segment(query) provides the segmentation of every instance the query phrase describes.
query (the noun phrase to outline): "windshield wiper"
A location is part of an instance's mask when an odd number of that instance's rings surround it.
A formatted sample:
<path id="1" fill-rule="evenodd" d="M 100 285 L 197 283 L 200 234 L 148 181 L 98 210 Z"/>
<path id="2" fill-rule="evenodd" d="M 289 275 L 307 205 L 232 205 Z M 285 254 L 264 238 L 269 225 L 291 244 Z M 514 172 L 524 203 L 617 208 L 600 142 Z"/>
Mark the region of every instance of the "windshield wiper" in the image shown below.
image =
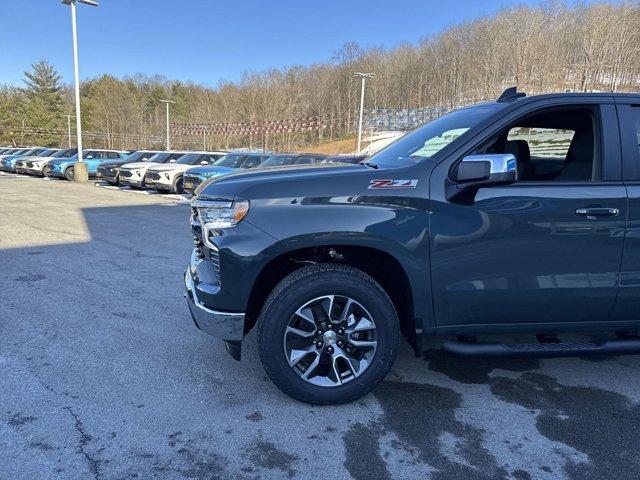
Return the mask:
<path id="1" fill-rule="evenodd" d="M 370 162 L 366 162 L 366 161 L 364 162 L 360 162 L 364 165 L 374 169 L 378 169 L 379 168 L 377 164 Z"/>

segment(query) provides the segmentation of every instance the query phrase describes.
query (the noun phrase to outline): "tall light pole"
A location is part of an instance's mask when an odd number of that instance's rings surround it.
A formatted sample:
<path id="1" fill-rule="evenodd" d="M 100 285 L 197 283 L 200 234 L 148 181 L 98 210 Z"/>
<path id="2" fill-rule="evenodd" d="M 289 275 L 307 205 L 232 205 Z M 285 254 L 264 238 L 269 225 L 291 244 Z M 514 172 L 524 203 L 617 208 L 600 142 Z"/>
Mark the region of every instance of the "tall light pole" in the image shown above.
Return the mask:
<path id="1" fill-rule="evenodd" d="M 72 30 L 73 44 L 74 76 L 75 90 L 75 103 L 76 123 L 78 158 L 79 165 L 74 165 L 74 180 L 81 182 L 88 180 L 88 175 L 86 167 L 83 163 L 82 154 L 81 110 L 80 109 L 80 86 L 78 60 L 77 33 L 76 20 L 76 6 L 77 2 L 96 7 L 98 3 L 92 0 L 62 0 L 62 3 L 71 7 Z"/>
<path id="2" fill-rule="evenodd" d="M 159 100 L 160 102 L 165 103 L 166 107 L 166 150 L 170 150 L 170 129 L 169 112 L 170 104 L 174 104 L 176 102 L 169 100 Z"/>
<path id="3" fill-rule="evenodd" d="M 67 118 L 68 134 L 68 146 L 70 149 L 72 145 L 71 134 L 71 115 L 63 115 Z"/>
<path id="4" fill-rule="evenodd" d="M 366 79 L 375 77 L 373 73 L 366 73 L 356 72 L 353 76 L 357 78 L 361 78 L 361 91 L 360 104 L 359 121 L 358 128 L 357 145 L 356 154 L 359 155 L 361 151 L 362 134 L 363 114 L 364 103 L 365 87 Z"/>

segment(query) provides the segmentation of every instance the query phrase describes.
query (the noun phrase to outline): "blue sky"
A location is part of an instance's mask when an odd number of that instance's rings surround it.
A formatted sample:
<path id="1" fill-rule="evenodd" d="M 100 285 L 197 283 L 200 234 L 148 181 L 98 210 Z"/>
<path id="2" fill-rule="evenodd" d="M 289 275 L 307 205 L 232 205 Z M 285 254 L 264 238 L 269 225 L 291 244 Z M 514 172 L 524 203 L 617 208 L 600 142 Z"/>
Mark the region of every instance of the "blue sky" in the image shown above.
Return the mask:
<path id="1" fill-rule="evenodd" d="M 459 22 L 495 12 L 506 5 L 534 4 L 538 1 L 450 0 L 444 2 L 433 0 L 225 0 L 99 0 L 99 8 L 78 5 L 80 73 L 83 78 L 109 73 L 120 77 L 137 73 L 162 74 L 169 78 L 215 86 L 220 79 L 235 80 L 245 71 L 327 61 L 335 51 L 348 41 L 356 41 L 362 46 L 392 46 L 417 40 Z M 72 79 L 71 26 L 69 9 L 58 0 L 0 0 L 0 83 L 20 83 L 24 71 L 37 60 L 44 59 L 52 63 L 69 83 Z"/>

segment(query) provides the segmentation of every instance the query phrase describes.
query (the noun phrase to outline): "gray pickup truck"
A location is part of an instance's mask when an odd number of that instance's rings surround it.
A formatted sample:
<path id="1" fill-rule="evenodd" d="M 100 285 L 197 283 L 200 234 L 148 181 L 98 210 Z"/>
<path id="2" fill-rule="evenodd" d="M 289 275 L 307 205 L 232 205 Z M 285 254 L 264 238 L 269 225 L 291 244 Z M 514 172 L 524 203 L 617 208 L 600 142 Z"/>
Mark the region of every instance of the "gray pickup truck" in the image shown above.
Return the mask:
<path id="1" fill-rule="evenodd" d="M 401 333 L 420 355 L 427 337 L 445 335 L 444 350 L 454 355 L 469 357 L 510 357 L 640 353 L 640 289 L 640 94 L 553 94 L 528 97 L 512 87 L 494 101 L 452 111 L 401 138 L 361 164 L 345 166 L 325 164 L 289 169 L 251 170 L 201 184 L 192 202 L 192 224 L 195 246 L 185 277 L 187 302 L 197 327 L 225 341 L 228 352 L 239 359 L 242 338 L 256 325 L 259 353 L 267 374 L 282 391 L 301 401 L 317 404 L 347 403 L 369 392 L 388 373 L 396 357 Z M 595 331 L 611 334 L 606 341 L 562 342 L 563 333 Z M 531 343 L 486 342 L 478 338 L 486 334 L 531 334 Z"/>

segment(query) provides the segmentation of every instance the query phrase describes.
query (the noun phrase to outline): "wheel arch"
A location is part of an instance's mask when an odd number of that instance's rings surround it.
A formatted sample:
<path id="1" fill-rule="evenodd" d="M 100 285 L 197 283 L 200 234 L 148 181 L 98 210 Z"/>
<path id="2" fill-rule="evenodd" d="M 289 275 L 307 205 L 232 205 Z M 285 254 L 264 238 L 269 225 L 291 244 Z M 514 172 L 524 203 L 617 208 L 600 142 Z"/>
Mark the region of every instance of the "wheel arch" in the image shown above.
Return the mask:
<path id="1" fill-rule="evenodd" d="M 413 292 L 407 271 L 393 255 L 377 248 L 358 245 L 336 244 L 299 248 L 282 253 L 270 261 L 261 269 L 254 282 L 248 299 L 245 323 L 245 333 L 249 332 L 256 324 L 266 299 L 279 282 L 291 273 L 309 264 L 316 263 L 334 263 L 348 265 L 363 271 L 381 285 L 391 299 L 397 312 L 402 332 L 412 345 L 416 348 L 416 329 Z"/>

